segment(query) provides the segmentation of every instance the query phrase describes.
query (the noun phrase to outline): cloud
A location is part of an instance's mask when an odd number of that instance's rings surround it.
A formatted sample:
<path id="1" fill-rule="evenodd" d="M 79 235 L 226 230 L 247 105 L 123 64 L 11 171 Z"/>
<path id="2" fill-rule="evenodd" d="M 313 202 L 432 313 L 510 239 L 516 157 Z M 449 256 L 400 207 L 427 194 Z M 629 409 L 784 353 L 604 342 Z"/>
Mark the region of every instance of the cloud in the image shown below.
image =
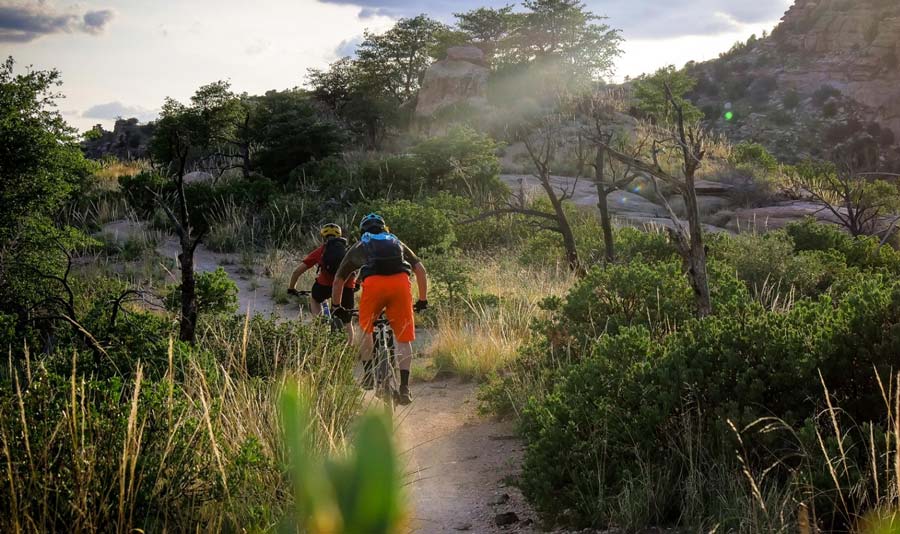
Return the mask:
<path id="1" fill-rule="evenodd" d="M 586 0 L 587 7 L 597 14 L 609 16 L 608 25 L 622 30 L 627 39 L 661 39 L 691 35 L 715 35 L 739 29 L 743 25 L 764 23 L 779 19 L 794 0 Z M 321 0 L 327 3 L 353 5 L 361 7 L 360 18 L 376 13 L 394 16 L 414 16 L 424 12 L 447 23 L 454 22 L 453 13 L 467 11 L 481 6 L 498 7 L 515 2 L 511 0 L 433 0 L 429 1 L 395 0 Z"/>
<path id="2" fill-rule="evenodd" d="M 102 33 L 114 17 L 114 12 L 108 9 L 102 10 L 87 11 L 82 15 L 70 12 L 57 11 L 43 1 L 14 2 L 8 5 L 0 5 L 0 42 L 14 42 L 23 43 L 32 41 L 40 37 L 51 34 L 80 32 L 95 35 Z"/>
<path id="3" fill-rule="evenodd" d="M 358 48 L 364 39 L 361 35 L 353 38 L 341 41 L 341 43 L 336 47 L 335 52 L 336 56 L 340 58 L 348 56 L 355 56 Z"/>
<path id="4" fill-rule="evenodd" d="M 105 120 L 111 120 L 119 118 L 137 118 L 142 122 L 147 122 L 156 119 L 158 115 L 158 110 L 151 110 L 138 106 L 129 106 L 117 101 L 95 105 L 81 113 L 81 117 L 85 118 Z"/>
<path id="5" fill-rule="evenodd" d="M 84 14 L 83 19 L 83 24 L 84 30 L 88 33 L 95 35 L 103 32 L 114 16 L 114 11 L 107 9 L 104 10 L 90 11 Z"/>

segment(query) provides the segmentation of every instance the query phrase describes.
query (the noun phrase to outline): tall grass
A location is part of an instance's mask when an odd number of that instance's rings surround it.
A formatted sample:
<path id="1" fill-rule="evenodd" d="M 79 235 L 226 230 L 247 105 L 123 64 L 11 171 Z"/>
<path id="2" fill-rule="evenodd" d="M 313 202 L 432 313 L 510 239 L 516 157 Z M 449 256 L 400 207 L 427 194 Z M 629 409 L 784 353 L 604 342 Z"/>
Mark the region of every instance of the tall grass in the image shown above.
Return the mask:
<path id="1" fill-rule="evenodd" d="M 272 530 L 292 508 L 292 492 L 288 482 L 278 400 L 285 387 L 294 388 L 309 401 L 307 438 L 316 454 L 343 454 L 351 422 L 361 406 L 361 397 L 351 378 L 355 356 L 326 334 L 308 330 L 293 337 L 275 331 L 270 323 L 250 321 L 249 317 L 232 328 L 216 325 L 204 330 L 196 349 L 185 359 L 175 342 L 170 342 L 166 368 L 153 380 L 139 361 L 130 374 L 101 381 L 82 371 L 78 354 L 72 354 L 68 373 L 60 371 L 60 361 L 49 356 L 34 361 L 28 352 L 24 362 L 9 361 L 3 382 L 11 387 L 0 398 L 0 461 L 3 474 L 0 492 L 0 532 L 19 532 L 250 531 Z"/>
<path id="2" fill-rule="evenodd" d="M 519 349 L 532 335 L 532 321 L 543 314 L 539 303 L 548 296 L 564 294 L 574 282 L 574 277 L 565 269 L 545 269 L 523 266 L 510 259 L 493 258 L 487 261 L 482 257 L 465 259 L 466 263 L 475 266 L 471 276 L 475 286 L 471 294 L 452 304 L 448 303 L 438 306 L 436 331 L 424 353 L 433 358 L 434 370 L 450 372 L 468 379 L 483 380 L 504 370 L 514 359 Z"/>

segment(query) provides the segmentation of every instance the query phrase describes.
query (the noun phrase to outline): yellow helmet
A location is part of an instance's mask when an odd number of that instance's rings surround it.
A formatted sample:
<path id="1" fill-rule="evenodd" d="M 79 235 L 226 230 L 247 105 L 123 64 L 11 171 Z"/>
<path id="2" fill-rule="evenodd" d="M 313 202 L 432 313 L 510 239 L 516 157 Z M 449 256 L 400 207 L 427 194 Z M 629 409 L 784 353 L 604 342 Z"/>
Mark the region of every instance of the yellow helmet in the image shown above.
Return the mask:
<path id="1" fill-rule="evenodd" d="M 342 230 L 340 226 L 334 223 L 328 223 L 321 227 L 319 232 L 321 237 L 326 240 L 330 238 L 338 237 L 342 237 Z"/>

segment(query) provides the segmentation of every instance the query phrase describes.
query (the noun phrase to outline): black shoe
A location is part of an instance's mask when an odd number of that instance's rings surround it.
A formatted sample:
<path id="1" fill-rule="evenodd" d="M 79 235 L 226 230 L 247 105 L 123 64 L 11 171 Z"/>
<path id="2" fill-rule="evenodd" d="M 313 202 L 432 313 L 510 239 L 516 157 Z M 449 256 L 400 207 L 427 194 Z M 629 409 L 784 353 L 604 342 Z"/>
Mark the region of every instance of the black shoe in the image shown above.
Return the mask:
<path id="1" fill-rule="evenodd" d="M 370 371 L 369 373 L 365 373 L 362 379 L 361 384 L 362 389 L 368 391 L 374 389 L 374 376 Z"/>
<path id="2" fill-rule="evenodd" d="M 396 395 L 396 402 L 401 405 L 409 405 L 413 400 L 407 385 L 401 385 Z"/>

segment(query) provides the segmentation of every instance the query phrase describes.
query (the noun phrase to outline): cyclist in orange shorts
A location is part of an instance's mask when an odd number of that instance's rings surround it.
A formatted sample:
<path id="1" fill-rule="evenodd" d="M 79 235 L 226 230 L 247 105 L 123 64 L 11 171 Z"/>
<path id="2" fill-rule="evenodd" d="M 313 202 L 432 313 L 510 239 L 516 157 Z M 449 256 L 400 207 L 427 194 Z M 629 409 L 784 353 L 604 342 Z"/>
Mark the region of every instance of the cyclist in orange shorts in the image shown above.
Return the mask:
<path id="1" fill-rule="evenodd" d="M 337 270 L 332 288 L 333 316 L 347 323 L 350 321 L 350 311 L 342 307 L 342 288 L 345 282 L 355 271 L 360 270 L 359 278 L 363 289 L 359 305 L 359 324 L 364 333 L 359 353 L 364 365 L 363 387 L 370 390 L 373 386 L 373 374 L 374 322 L 384 311 L 394 332 L 401 380 L 399 398 L 400 404 L 409 404 L 412 400 L 409 390 L 409 379 L 412 356 L 412 342 L 415 338 L 414 312 L 427 309 L 427 274 L 424 266 L 417 256 L 395 236 L 389 232 L 383 218 L 376 214 L 369 214 L 362 219 L 360 227 L 363 234 L 359 242 L 350 248 Z M 415 274 L 418 290 L 419 300 L 413 306 L 410 275 Z"/>

